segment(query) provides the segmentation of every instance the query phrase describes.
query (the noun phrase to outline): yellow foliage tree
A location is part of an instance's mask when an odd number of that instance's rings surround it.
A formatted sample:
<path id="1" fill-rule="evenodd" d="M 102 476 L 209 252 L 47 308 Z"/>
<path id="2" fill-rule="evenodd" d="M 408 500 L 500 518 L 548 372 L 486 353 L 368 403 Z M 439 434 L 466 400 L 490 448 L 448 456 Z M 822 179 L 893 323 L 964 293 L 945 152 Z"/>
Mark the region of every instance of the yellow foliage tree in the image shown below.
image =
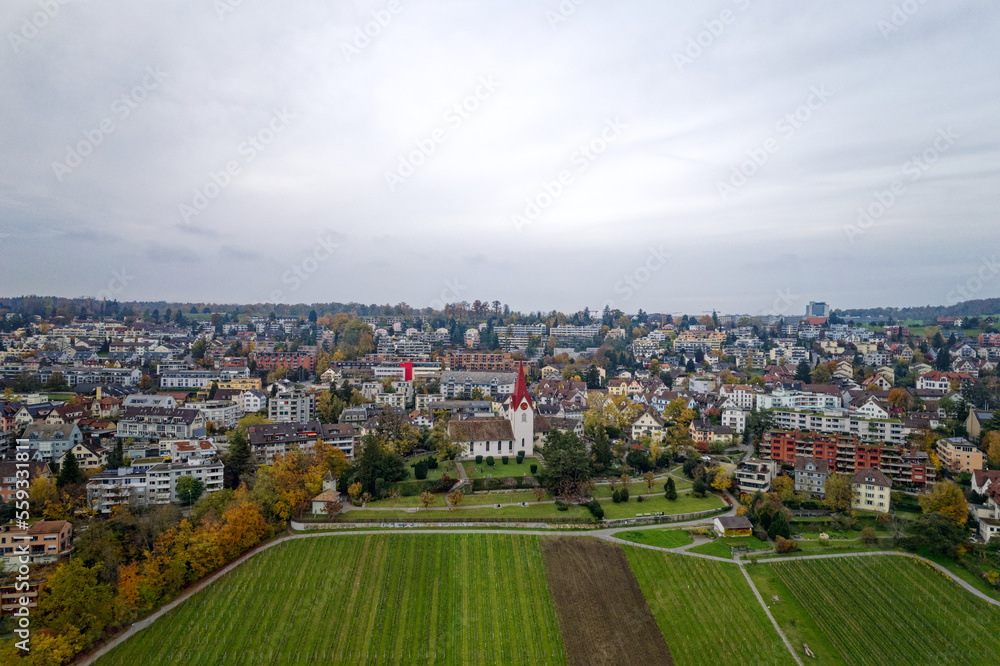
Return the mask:
<path id="1" fill-rule="evenodd" d="M 925 514 L 938 512 L 947 517 L 958 525 L 963 526 L 967 522 L 968 514 L 968 506 L 963 492 L 959 486 L 951 481 L 942 481 L 934 485 L 932 491 L 919 497 L 918 501 Z"/>
<path id="2" fill-rule="evenodd" d="M 987 456 L 991 468 L 996 469 L 1000 468 L 1000 431 L 990 431 L 983 436 L 982 444 Z"/>
<path id="3" fill-rule="evenodd" d="M 732 484 L 732 479 L 730 473 L 724 470 L 720 470 L 711 484 L 713 488 L 721 492 L 728 490 Z"/>

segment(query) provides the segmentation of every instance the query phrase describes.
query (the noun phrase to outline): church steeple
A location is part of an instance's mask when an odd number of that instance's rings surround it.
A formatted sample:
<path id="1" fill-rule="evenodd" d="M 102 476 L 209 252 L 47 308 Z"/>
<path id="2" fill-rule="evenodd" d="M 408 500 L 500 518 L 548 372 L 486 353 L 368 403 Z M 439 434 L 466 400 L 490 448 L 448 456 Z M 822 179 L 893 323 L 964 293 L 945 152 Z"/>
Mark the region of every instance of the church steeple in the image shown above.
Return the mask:
<path id="1" fill-rule="evenodd" d="M 519 365 L 518 375 L 513 393 L 511 397 L 511 410 L 529 409 L 533 409 L 533 402 L 527 388 L 523 370 L 523 360 Z"/>

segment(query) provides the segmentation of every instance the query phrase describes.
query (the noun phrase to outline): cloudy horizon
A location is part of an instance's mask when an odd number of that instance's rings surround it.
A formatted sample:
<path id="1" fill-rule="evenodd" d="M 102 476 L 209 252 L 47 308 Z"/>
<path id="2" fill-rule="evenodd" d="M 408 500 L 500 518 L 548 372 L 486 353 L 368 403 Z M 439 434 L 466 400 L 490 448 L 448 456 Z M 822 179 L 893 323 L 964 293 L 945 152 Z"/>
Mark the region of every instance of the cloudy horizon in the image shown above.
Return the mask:
<path id="1" fill-rule="evenodd" d="M 518 311 L 599 309 L 607 303 L 626 311 L 802 314 L 811 299 L 839 308 L 941 304 L 1000 295 L 994 210 L 999 200 L 1000 11 L 977 3 L 876 2 L 813 6 L 733 0 L 679 7 L 650 2 L 382 2 L 276 5 L 240 0 L 146 3 L 44 0 L 0 5 L 3 35 L 0 225 L 0 295 L 95 296 L 106 293 L 123 300 L 209 302 L 404 302 L 419 308 L 453 301 L 500 300 Z"/>

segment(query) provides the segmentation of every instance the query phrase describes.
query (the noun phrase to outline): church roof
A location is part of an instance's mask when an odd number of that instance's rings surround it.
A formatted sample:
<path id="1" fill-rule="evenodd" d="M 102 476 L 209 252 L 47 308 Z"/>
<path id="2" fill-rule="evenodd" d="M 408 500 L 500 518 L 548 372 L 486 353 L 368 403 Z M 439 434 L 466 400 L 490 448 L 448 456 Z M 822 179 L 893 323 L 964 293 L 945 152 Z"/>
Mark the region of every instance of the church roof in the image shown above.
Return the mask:
<path id="1" fill-rule="evenodd" d="M 518 408 L 521 404 L 523 399 L 528 401 L 529 408 L 533 409 L 534 405 L 533 401 L 528 391 L 524 377 L 523 366 L 523 362 L 519 362 L 519 368 L 514 391 L 511 397 L 511 404 L 514 409 Z"/>

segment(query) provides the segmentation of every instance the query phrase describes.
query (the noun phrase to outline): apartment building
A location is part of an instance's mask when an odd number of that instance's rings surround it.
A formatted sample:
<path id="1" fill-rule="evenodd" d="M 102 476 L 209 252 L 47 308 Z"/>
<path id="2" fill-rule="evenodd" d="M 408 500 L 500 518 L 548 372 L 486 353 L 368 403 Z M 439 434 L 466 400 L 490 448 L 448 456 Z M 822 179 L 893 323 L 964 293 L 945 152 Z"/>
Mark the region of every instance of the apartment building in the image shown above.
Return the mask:
<path id="1" fill-rule="evenodd" d="M 275 423 L 309 423 L 315 416 L 315 395 L 304 391 L 294 390 L 271 398 L 268 403 L 268 418 Z"/>
<path id="2" fill-rule="evenodd" d="M 95 474 L 86 485 L 88 506 L 103 514 L 109 514 L 114 506 L 125 504 L 142 507 L 167 504 L 177 501 L 176 488 L 177 481 L 184 476 L 191 476 L 203 482 L 205 494 L 222 490 L 224 466 L 221 461 L 190 458 L 186 463 L 168 463 L 152 460 L 149 465 L 137 464 Z"/>
<path id="3" fill-rule="evenodd" d="M 900 419 L 884 419 L 872 418 L 860 413 L 841 408 L 820 410 L 779 408 L 771 410 L 776 428 L 783 430 L 795 430 L 814 431 L 824 433 L 840 433 L 857 435 L 860 440 L 869 441 L 882 441 L 894 444 L 904 443 L 903 424 Z"/>
<path id="4" fill-rule="evenodd" d="M 983 453 L 978 447 L 962 437 L 953 437 L 939 440 L 936 445 L 936 451 L 943 465 L 953 474 L 966 473 L 971 474 L 975 471 L 985 469 L 985 458 Z"/>
<path id="5" fill-rule="evenodd" d="M 158 407 L 140 407 L 136 408 L 128 408 L 118 422 L 116 438 L 131 438 L 138 441 L 155 441 L 161 439 L 190 439 L 204 436 L 206 432 L 206 422 L 202 413 L 194 409 L 180 408 L 174 409 Z"/>

